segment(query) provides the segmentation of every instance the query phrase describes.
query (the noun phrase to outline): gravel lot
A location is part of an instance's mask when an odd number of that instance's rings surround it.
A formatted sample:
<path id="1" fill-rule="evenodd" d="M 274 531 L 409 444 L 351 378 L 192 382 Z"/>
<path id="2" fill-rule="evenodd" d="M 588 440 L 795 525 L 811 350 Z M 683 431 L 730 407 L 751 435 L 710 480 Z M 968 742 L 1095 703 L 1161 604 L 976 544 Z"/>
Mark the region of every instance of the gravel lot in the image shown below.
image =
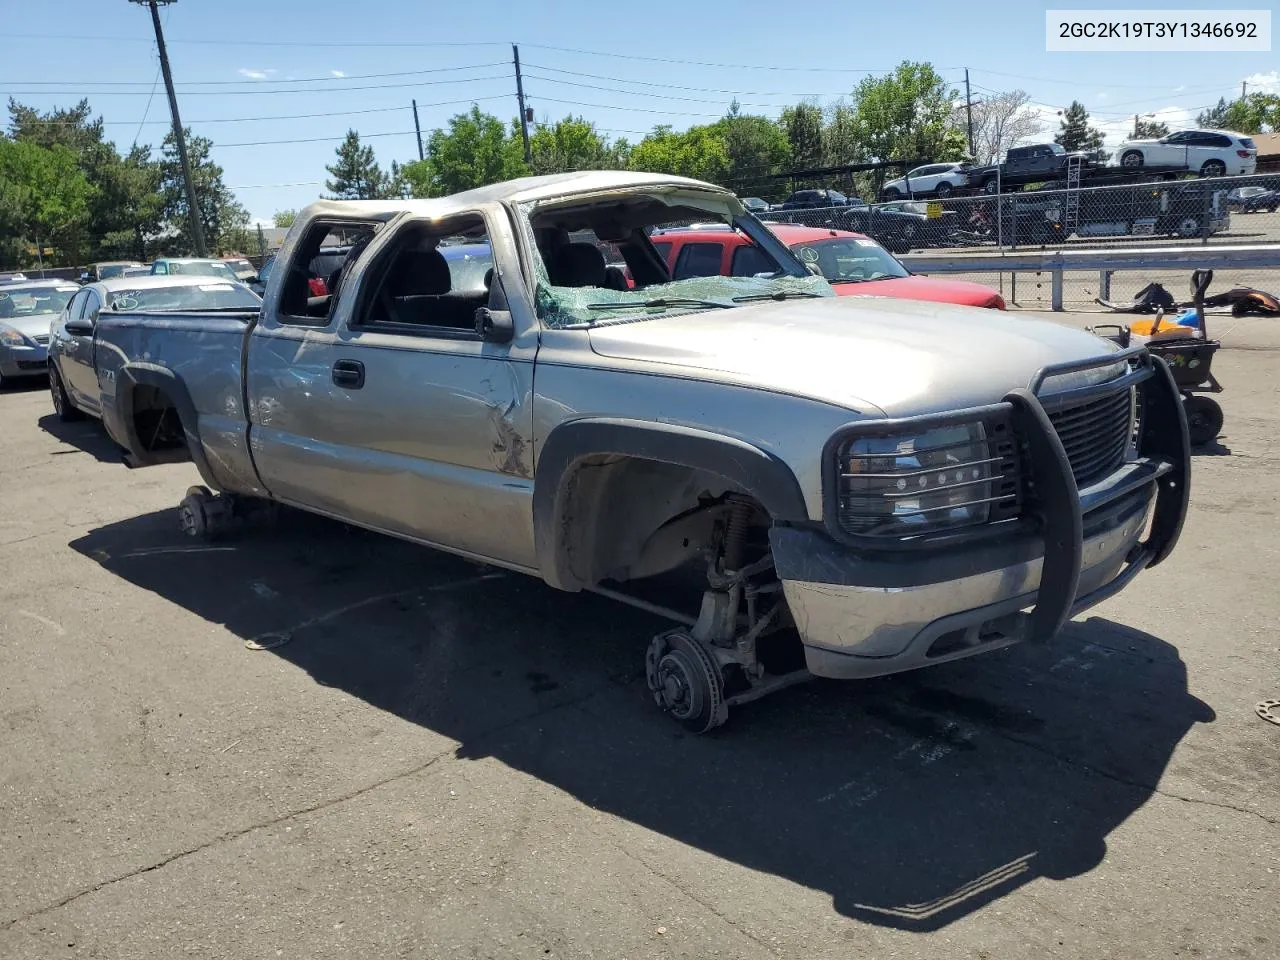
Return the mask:
<path id="1" fill-rule="evenodd" d="M 1274 957 L 1280 945 L 1280 730 L 1254 715 L 1256 701 L 1280 697 L 1276 517 L 1280 500 L 1279 321 L 1224 319 L 1216 327 L 1228 347 L 1215 360 L 1227 421 L 1220 445 L 1196 458 L 1190 519 L 1172 559 L 1066 629 L 1058 640 L 878 682 L 806 684 L 738 710 L 712 737 L 685 737 L 646 700 L 641 652 L 659 623 L 601 598 L 574 595 L 319 519 L 290 515 L 210 549 L 180 539 L 173 507 L 197 476 L 190 464 L 126 471 L 95 424 L 58 425 L 43 388 L 3 392 L 0 533 L 0 958 L 87 957 L 758 957 L 1087 958 Z M 245 641 L 284 631 L 291 641 L 270 650 L 249 649 Z"/>

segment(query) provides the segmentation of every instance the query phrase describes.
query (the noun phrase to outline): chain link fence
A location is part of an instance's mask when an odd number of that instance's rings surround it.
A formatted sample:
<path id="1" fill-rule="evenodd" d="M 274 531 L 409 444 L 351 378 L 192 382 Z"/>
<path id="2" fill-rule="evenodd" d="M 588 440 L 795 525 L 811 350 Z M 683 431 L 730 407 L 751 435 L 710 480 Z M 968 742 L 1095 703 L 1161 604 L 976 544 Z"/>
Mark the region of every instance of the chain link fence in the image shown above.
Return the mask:
<path id="1" fill-rule="evenodd" d="M 983 194 L 869 204 L 856 200 L 837 206 L 776 205 L 757 214 L 766 223 L 788 223 L 858 232 L 870 236 L 895 253 L 933 250 L 1049 249 L 1122 245 L 1177 246 L 1199 243 L 1280 243 L 1280 172 L 1243 177 L 1169 179 L 1070 189 L 1027 189 L 995 195 Z"/>

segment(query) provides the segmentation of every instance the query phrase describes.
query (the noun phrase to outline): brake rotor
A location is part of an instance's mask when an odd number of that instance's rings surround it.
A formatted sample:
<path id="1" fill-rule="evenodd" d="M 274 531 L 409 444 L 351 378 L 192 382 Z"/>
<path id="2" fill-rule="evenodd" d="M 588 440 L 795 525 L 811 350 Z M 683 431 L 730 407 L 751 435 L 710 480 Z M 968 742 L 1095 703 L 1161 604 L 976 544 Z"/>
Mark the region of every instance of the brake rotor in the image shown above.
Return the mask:
<path id="1" fill-rule="evenodd" d="M 1262 719 L 1270 723 L 1280 726 L 1280 700 L 1276 699 L 1271 699 L 1262 701 L 1257 704 L 1255 709 L 1258 716 Z"/>

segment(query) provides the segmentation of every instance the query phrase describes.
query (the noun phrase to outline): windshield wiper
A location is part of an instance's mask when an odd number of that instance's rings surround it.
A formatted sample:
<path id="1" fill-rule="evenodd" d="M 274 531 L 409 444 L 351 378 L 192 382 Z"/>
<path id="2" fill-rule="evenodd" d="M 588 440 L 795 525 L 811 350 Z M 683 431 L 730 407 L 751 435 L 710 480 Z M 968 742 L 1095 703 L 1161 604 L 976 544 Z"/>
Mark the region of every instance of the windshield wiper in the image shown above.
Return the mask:
<path id="1" fill-rule="evenodd" d="M 716 301 L 690 298 L 657 298 L 639 302 L 624 302 L 588 304 L 586 309 L 599 310 L 610 310 L 634 308 L 640 307 L 655 308 L 682 306 L 701 306 L 713 308 L 731 308 L 731 304 Z"/>
<path id="2" fill-rule="evenodd" d="M 821 295 L 812 292 L 790 291 L 779 291 L 774 293 L 740 296 L 732 298 L 736 303 L 768 300 L 783 301 L 792 298 L 815 298 Z"/>

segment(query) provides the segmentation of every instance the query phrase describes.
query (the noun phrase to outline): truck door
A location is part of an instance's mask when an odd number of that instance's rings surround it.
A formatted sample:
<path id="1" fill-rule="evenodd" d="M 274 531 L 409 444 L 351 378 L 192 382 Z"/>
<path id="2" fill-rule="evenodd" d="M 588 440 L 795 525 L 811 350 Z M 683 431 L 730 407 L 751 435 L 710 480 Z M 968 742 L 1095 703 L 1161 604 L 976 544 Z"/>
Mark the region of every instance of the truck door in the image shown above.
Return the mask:
<path id="1" fill-rule="evenodd" d="M 382 229 L 343 277 L 324 320 L 296 323 L 287 302 L 273 310 L 277 286 L 265 304 L 264 319 L 251 338 L 248 367 L 253 457 L 264 485 L 278 498 L 372 528 L 530 568 L 536 567 L 532 530 L 532 382 L 538 330 L 529 310 L 516 309 L 516 332 L 508 344 L 482 340 L 474 325 L 477 308 L 505 306 L 504 288 L 522 289 L 517 256 L 509 236 L 478 211 L 440 221 L 410 220 Z M 492 236 L 499 237 L 497 265 L 491 275 Z M 306 263 L 306 250 L 298 250 L 291 262 Z"/>

